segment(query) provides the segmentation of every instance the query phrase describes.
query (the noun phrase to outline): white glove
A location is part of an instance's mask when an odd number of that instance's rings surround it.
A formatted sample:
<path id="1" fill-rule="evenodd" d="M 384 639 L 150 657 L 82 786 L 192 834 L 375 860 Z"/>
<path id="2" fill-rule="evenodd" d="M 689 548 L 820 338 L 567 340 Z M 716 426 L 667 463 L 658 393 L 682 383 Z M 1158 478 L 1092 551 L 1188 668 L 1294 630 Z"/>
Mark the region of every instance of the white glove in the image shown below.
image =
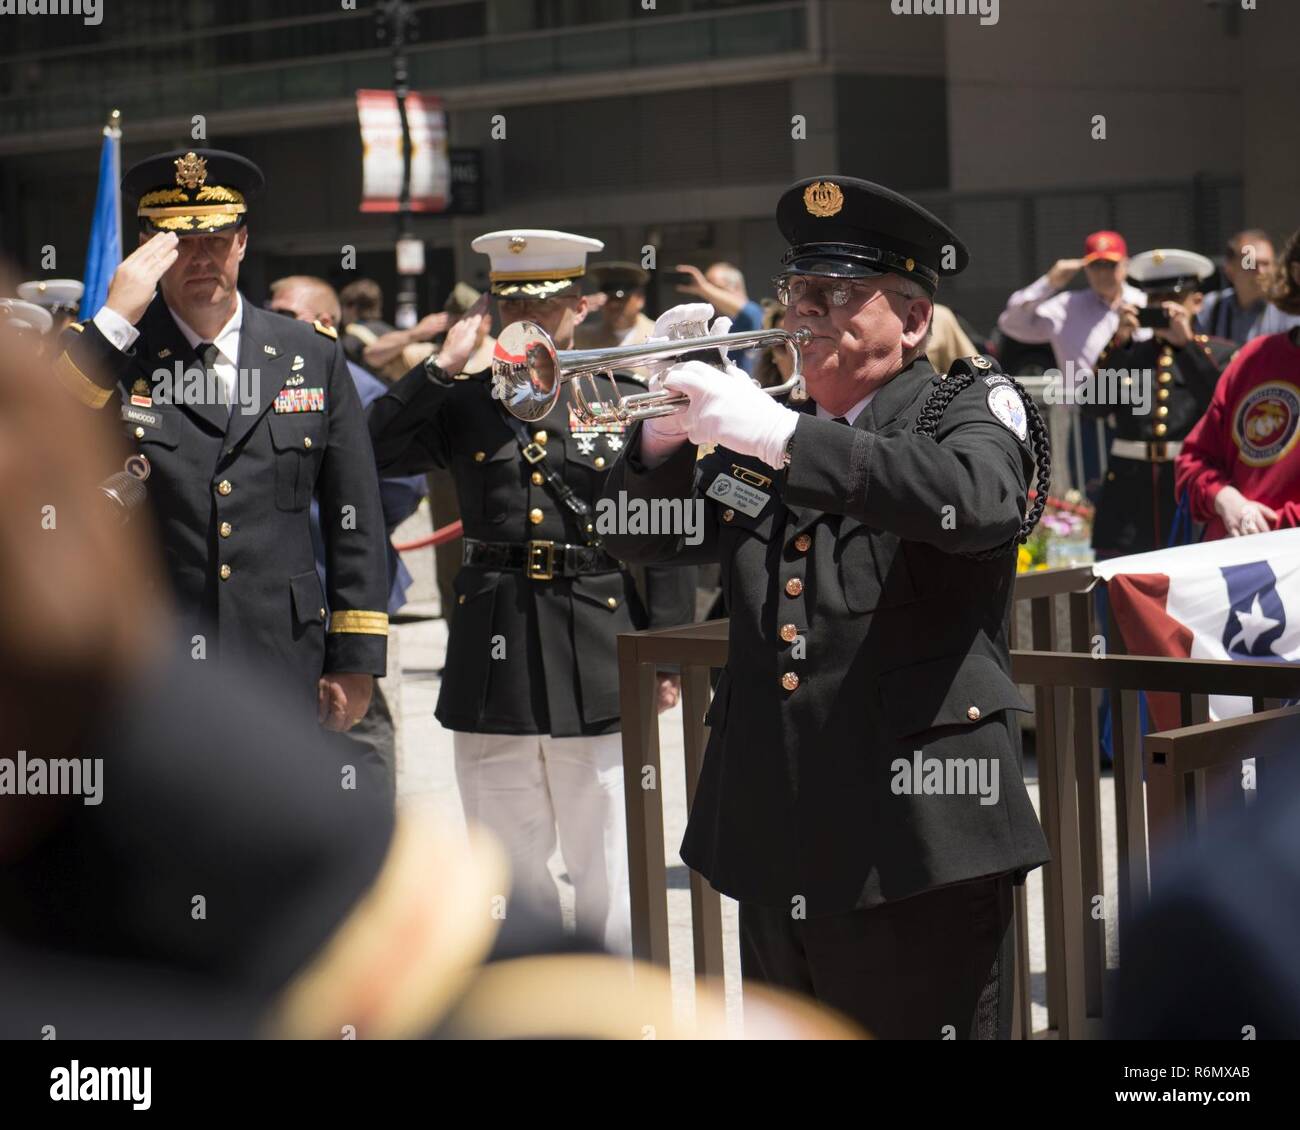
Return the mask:
<path id="1" fill-rule="evenodd" d="M 729 317 L 723 316 L 714 319 L 714 307 L 708 303 L 688 303 L 672 307 L 659 316 L 646 344 L 656 344 L 683 339 L 683 330 L 687 327 L 698 327 L 702 332 L 694 332 L 690 336 L 717 335 L 729 332 L 732 322 Z M 673 359 L 647 361 L 641 368 L 646 372 L 651 389 L 662 387 L 662 378 L 677 362 Z M 719 350 L 724 364 L 730 361 L 726 350 Z"/>
<path id="2" fill-rule="evenodd" d="M 773 468 L 783 467 L 785 449 L 798 421 L 799 413 L 783 406 L 759 389 L 747 375 L 732 365 L 723 373 L 699 361 L 689 361 L 676 366 L 665 376 L 664 387 L 689 395 L 690 405 L 681 415 L 689 440 L 698 445 L 711 443 L 724 446 L 738 453 L 755 456 Z"/>

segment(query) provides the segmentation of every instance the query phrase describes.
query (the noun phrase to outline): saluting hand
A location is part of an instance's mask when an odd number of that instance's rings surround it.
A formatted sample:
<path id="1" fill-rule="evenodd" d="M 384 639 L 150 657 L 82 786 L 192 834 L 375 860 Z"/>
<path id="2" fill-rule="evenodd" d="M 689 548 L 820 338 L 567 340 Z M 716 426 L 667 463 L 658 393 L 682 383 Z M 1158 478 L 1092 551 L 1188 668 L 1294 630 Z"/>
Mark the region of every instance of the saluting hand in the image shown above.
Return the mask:
<path id="1" fill-rule="evenodd" d="M 133 325 L 139 322 L 153 299 L 160 279 L 179 257 L 179 238 L 172 232 L 163 232 L 155 235 L 120 263 L 111 280 L 105 305 Z"/>
<path id="2" fill-rule="evenodd" d="M 483 294 L 448 331 L 442 347 L 434 359 L 438 367 L 446 375 L 453 376 L 461 372 L 476 348 L 477 336 L 483 320 L 487 315 L 487 296 Z"/>
<path id="3" fill-rule="evenodd" d="M 1063 289 L 1083 267 L 1084 263 L 1082 259 L 1060 259 L 1050 269 L 1047 276 L 1050 285 L 1055 289 Z"/>

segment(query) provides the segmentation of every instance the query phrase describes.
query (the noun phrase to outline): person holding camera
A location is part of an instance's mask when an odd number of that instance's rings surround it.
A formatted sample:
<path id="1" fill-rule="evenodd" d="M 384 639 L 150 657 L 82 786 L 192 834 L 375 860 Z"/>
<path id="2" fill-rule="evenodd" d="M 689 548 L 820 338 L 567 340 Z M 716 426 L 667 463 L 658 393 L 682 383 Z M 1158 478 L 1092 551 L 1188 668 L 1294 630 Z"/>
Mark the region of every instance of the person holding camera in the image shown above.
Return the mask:
<path id="1" fill-rule="evenodd" d="M 1207 410 L 1220 375 L 1235 349 L 1234 343 L 1195 332 L 1195 319 L 1203 300 L 1203 282 L 1215 272 L 1210 259 L 1190 251 L 1157 248 L 1131 258 L 1128 275 L 1146 294 L 1145 308 L 1125 302 L 1119 308 L 1119 327 L 1096 361 L 1097 395 L 1080 407 L 1087 417 L 1109 417 L 1115 432 L 1094 525 L 1093 546 L 1099 558 L 1156 550 L 1167 546 L 1175 512 L 1174 465 L 1183 439 Z"/>

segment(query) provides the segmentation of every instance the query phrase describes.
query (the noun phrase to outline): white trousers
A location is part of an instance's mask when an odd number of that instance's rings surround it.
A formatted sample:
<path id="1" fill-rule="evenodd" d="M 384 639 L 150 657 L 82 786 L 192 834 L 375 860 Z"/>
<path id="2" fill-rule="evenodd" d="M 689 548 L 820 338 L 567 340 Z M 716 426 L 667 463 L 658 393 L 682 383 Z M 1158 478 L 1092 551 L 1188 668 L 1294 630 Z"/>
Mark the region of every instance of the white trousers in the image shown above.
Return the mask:
<path id="1" fill-rule="evenodd" d="M 486 827 L 503 843 L 512 867 L 514 897 L 525 897 L 557 932 L 562 927 L 559 890 L 547 864 L 558 843 L 575 892 L 576 930 L 601 941 L 610 952 L 631 954 L 631 944 L 627 841 L 622 762 L 621 735 L 557 738 L 547 735 L 512 735 L 454 732 L 456 773 L 466 821 Z"/>

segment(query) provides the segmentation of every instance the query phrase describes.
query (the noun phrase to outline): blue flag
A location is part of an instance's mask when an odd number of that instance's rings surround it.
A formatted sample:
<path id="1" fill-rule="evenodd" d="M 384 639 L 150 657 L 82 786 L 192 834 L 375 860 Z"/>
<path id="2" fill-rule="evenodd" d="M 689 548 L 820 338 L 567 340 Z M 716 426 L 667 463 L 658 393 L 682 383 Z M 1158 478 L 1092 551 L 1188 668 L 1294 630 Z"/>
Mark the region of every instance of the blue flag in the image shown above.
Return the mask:
<path id="1" fill-rule="evenodd" d="M 103 305 L 106 299 L 110 280 L 121 260 L 120 138 L 122 132 L 115 124 L 117 117 L 104 129 L 104 141 L 101 154 L 98 189 L 83 281 L 85 288 L 79 315 L 82 321 L 90 320 Z"/>

